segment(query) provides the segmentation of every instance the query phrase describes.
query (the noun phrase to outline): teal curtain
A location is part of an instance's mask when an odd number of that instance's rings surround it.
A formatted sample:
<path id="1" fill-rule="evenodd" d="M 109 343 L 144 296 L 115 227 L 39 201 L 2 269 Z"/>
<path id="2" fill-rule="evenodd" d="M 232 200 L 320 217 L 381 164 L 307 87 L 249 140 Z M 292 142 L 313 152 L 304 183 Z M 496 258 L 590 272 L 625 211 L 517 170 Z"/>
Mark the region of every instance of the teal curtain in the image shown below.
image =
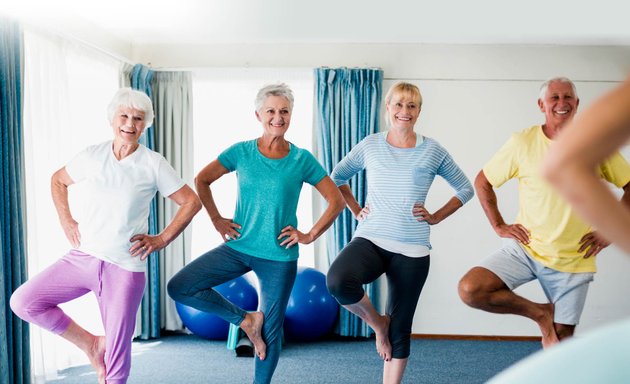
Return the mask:
<path id="1" fill-rule="evenodd" d="M 315 115 L 316 133 L 318 142 L 317 155 L 327 172 L 331 173 L 335 165 L 359 142 L 367 136 L 379 131 L 379 115 L 382 92 L 383 70 L 375 69 L 319 68 L 314 70 L 315 80 Z M 357 224 L 350 211 L 345 209 L 332 225 L 332 235 L 327 236 L 327 252 L 329 264 L 335 259 L 341 250 L 351 239 Z M 341 307 L 336 332 L 343 336 L 370 336 L 372 331 L 364 322 Z M 360 172 L 349 182 L 354 195 L 363 207 L 367 193 L 365 172 Z M 366 292 L 378 308 L 378 288 L 375 283 L 364 286 Z"/>
<path id="2" fill-rule="evenodd" d="M 14 316 L 9 306 L 9 299 L 14 290 L 26 280 L 26 262 L 24 182 L 22 107 L 23 41 L 21 28 L 16 22 L 0 17 L 0 167 L 2 186 L 0 197 L 0 235 L 1 239 L 0 260 L 0 383 L 10 383 L 15 384 L 30 383 L 30 364 L 29 331 L 27 323 Z"/>
<path id="3" fill-rule="evenodd" d="M 141 313 L 141 326 L 139 339 L 159 338 L 161 325 L 160 318 L 161 311 L 160 306 L 160 296 L 161 292 L 160 279 L 160 269 L 159 256 L 158 252 L 152 252 L 148 259 L 147 266 L 147 281 L 145 290 L 140 309 Z M 154 75 L 154 71 L 144 65 L 136 64 L 131 71 L 131 88 L 142 91 L 152 98 L 152 90 L 151 85 Z M 158 226 L 158 205 L 157 196 L 151 202 L 149 218 L 149 234 L 154 235 L 159 233 Z M 145 133 L 141 138 L 140 143 L 150 149 L 155 150 L 155 131 L 153 125 L 146 128 Z"/>

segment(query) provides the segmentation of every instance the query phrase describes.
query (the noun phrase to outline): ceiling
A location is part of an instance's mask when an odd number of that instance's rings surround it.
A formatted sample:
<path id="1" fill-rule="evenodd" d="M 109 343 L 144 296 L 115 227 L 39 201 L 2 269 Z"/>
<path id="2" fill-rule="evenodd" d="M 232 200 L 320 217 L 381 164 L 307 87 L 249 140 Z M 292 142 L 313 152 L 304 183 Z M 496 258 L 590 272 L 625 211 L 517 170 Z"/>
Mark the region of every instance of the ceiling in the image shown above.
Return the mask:
<path id="1" fill-rule="evenodd" d="M 575 45 L 630 45 L 630 23 L 622 0 L 603 0 L 584 2 L 573 0 L 528 0 L 517 2 L 506 0 L 398 0 L 394 1 L 378 0 L 182 0 L 165 2 L 141 0 L 110 0 L 98 2 L 86 0 L 0 0 L 3 4 L 0 11 L 27 22 L 69 33 L 87 31 L 107 35 L 130 45 L 151 44 L 223 44 L 246 43 L 435 43 L 458 44 L 552 44 Z"/>

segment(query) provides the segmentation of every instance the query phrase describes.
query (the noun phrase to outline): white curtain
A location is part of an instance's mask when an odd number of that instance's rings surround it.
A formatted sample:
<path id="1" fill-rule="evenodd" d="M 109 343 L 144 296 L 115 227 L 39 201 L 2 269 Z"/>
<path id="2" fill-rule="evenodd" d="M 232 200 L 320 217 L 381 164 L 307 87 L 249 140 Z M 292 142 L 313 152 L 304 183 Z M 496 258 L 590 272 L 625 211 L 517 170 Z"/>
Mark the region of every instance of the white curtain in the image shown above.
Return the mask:
<path id="1" fill-rule="evenodd" d="M 94 144 L 113 138 L 106 112 L 107 105 L 118 88 L 120 61 L 77 42 L 33 30 L 25 30 L 25 59 L 24 126 L 25 137 L 28 257 L 29 276 L 33 276 L 57 260 L 69 250 L 70 245 L 60 227 L 50 194 L 50 178 L 53 172 L 65 165 L 73 156 L 88 145 Z M 36 326 L 31 326 L 31 351 L 33 382 L 40 383 L 56 377 L 57 371 L 73 365 L 89 363 L 84 354 L 72 344 Z M 94 333 L 103 334 L 103 328 L 95 298 L 92 293 L 62 306 L 79 324 Z M 78 196 L 78 187 L 70 187 L 71 210 L 78 209 L 72 196 Z"/>

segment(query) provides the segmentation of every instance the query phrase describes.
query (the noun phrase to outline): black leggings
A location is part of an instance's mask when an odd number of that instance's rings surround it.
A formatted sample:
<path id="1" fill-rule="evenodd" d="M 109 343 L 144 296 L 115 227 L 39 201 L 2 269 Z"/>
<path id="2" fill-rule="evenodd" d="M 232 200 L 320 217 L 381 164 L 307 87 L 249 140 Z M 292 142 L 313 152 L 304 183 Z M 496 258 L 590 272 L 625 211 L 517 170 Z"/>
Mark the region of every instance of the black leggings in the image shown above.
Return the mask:
<path id="1" fill-rule="evenodd" d="M 429 256 L 416 258 L 407 256 L 382 249 L 366 239 L 356 236 L 340 253 L 331 266 L 327 275 L 327 286 L 329 291 L 341 305 L 355 304 L 361 300 L 364 295 L 363 284 L 371 283 L 385 272 L 388 284 L 387 312 L 391 318 L 389 336 L 392 347 L 392 358 L 403 359 L 409 357 L 410 351 L 410 337 L 412 328 L 413 318 L 421 291 L 428 275 L 430 261 Z"/>

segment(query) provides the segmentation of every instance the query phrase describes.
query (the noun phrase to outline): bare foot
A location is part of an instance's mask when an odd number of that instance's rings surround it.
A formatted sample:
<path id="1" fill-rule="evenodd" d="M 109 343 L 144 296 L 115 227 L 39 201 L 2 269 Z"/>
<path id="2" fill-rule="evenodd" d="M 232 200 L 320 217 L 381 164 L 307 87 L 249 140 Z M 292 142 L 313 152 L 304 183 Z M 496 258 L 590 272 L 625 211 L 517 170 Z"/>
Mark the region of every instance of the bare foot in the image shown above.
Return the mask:
<path id="1" fill-rule="evenodd" d="M 240 326 L 254 345 L 256 354 L 260 360 L 264 360 L 266 356 L 266 345 L 262 338 L 262 329 L 264 321 L 264 314 L 259 311 L 257 312 L 251 312 L 246 314 L 245 319 L 241 322 Z"/>
<path id="2" fill-rule="evenodd" d="M 381 327 L 374 329 L 376 338 L 376 348 L 379 355 L 384 361 L 390 361 L 391 359 L 392 348 L 389 339 L 389 327 L 391 320 L 390 316 L 387 314 L 381 316 L 382 322 Z"/>
<path id="3" fill-rule="evenodd" d="M 542 333 L 542 344 L 544 349 L 556 344 L 559 343 L 559 339 L 556 333 L 554 323 L 554 306 L 551 302 L 547 304 L 540 304 L 543 309 L 543 315 L 537 322 L 539 326 Z"/>
<path id="4" fill-rule="evenodd" d="M 95 336 L 93 344 L 87 354 L 91 364 L 94 368 L 97 374 L 99 384 L 105 384 L 106 370 L 104 361 L 106 345 L 105 336 Z"/>

